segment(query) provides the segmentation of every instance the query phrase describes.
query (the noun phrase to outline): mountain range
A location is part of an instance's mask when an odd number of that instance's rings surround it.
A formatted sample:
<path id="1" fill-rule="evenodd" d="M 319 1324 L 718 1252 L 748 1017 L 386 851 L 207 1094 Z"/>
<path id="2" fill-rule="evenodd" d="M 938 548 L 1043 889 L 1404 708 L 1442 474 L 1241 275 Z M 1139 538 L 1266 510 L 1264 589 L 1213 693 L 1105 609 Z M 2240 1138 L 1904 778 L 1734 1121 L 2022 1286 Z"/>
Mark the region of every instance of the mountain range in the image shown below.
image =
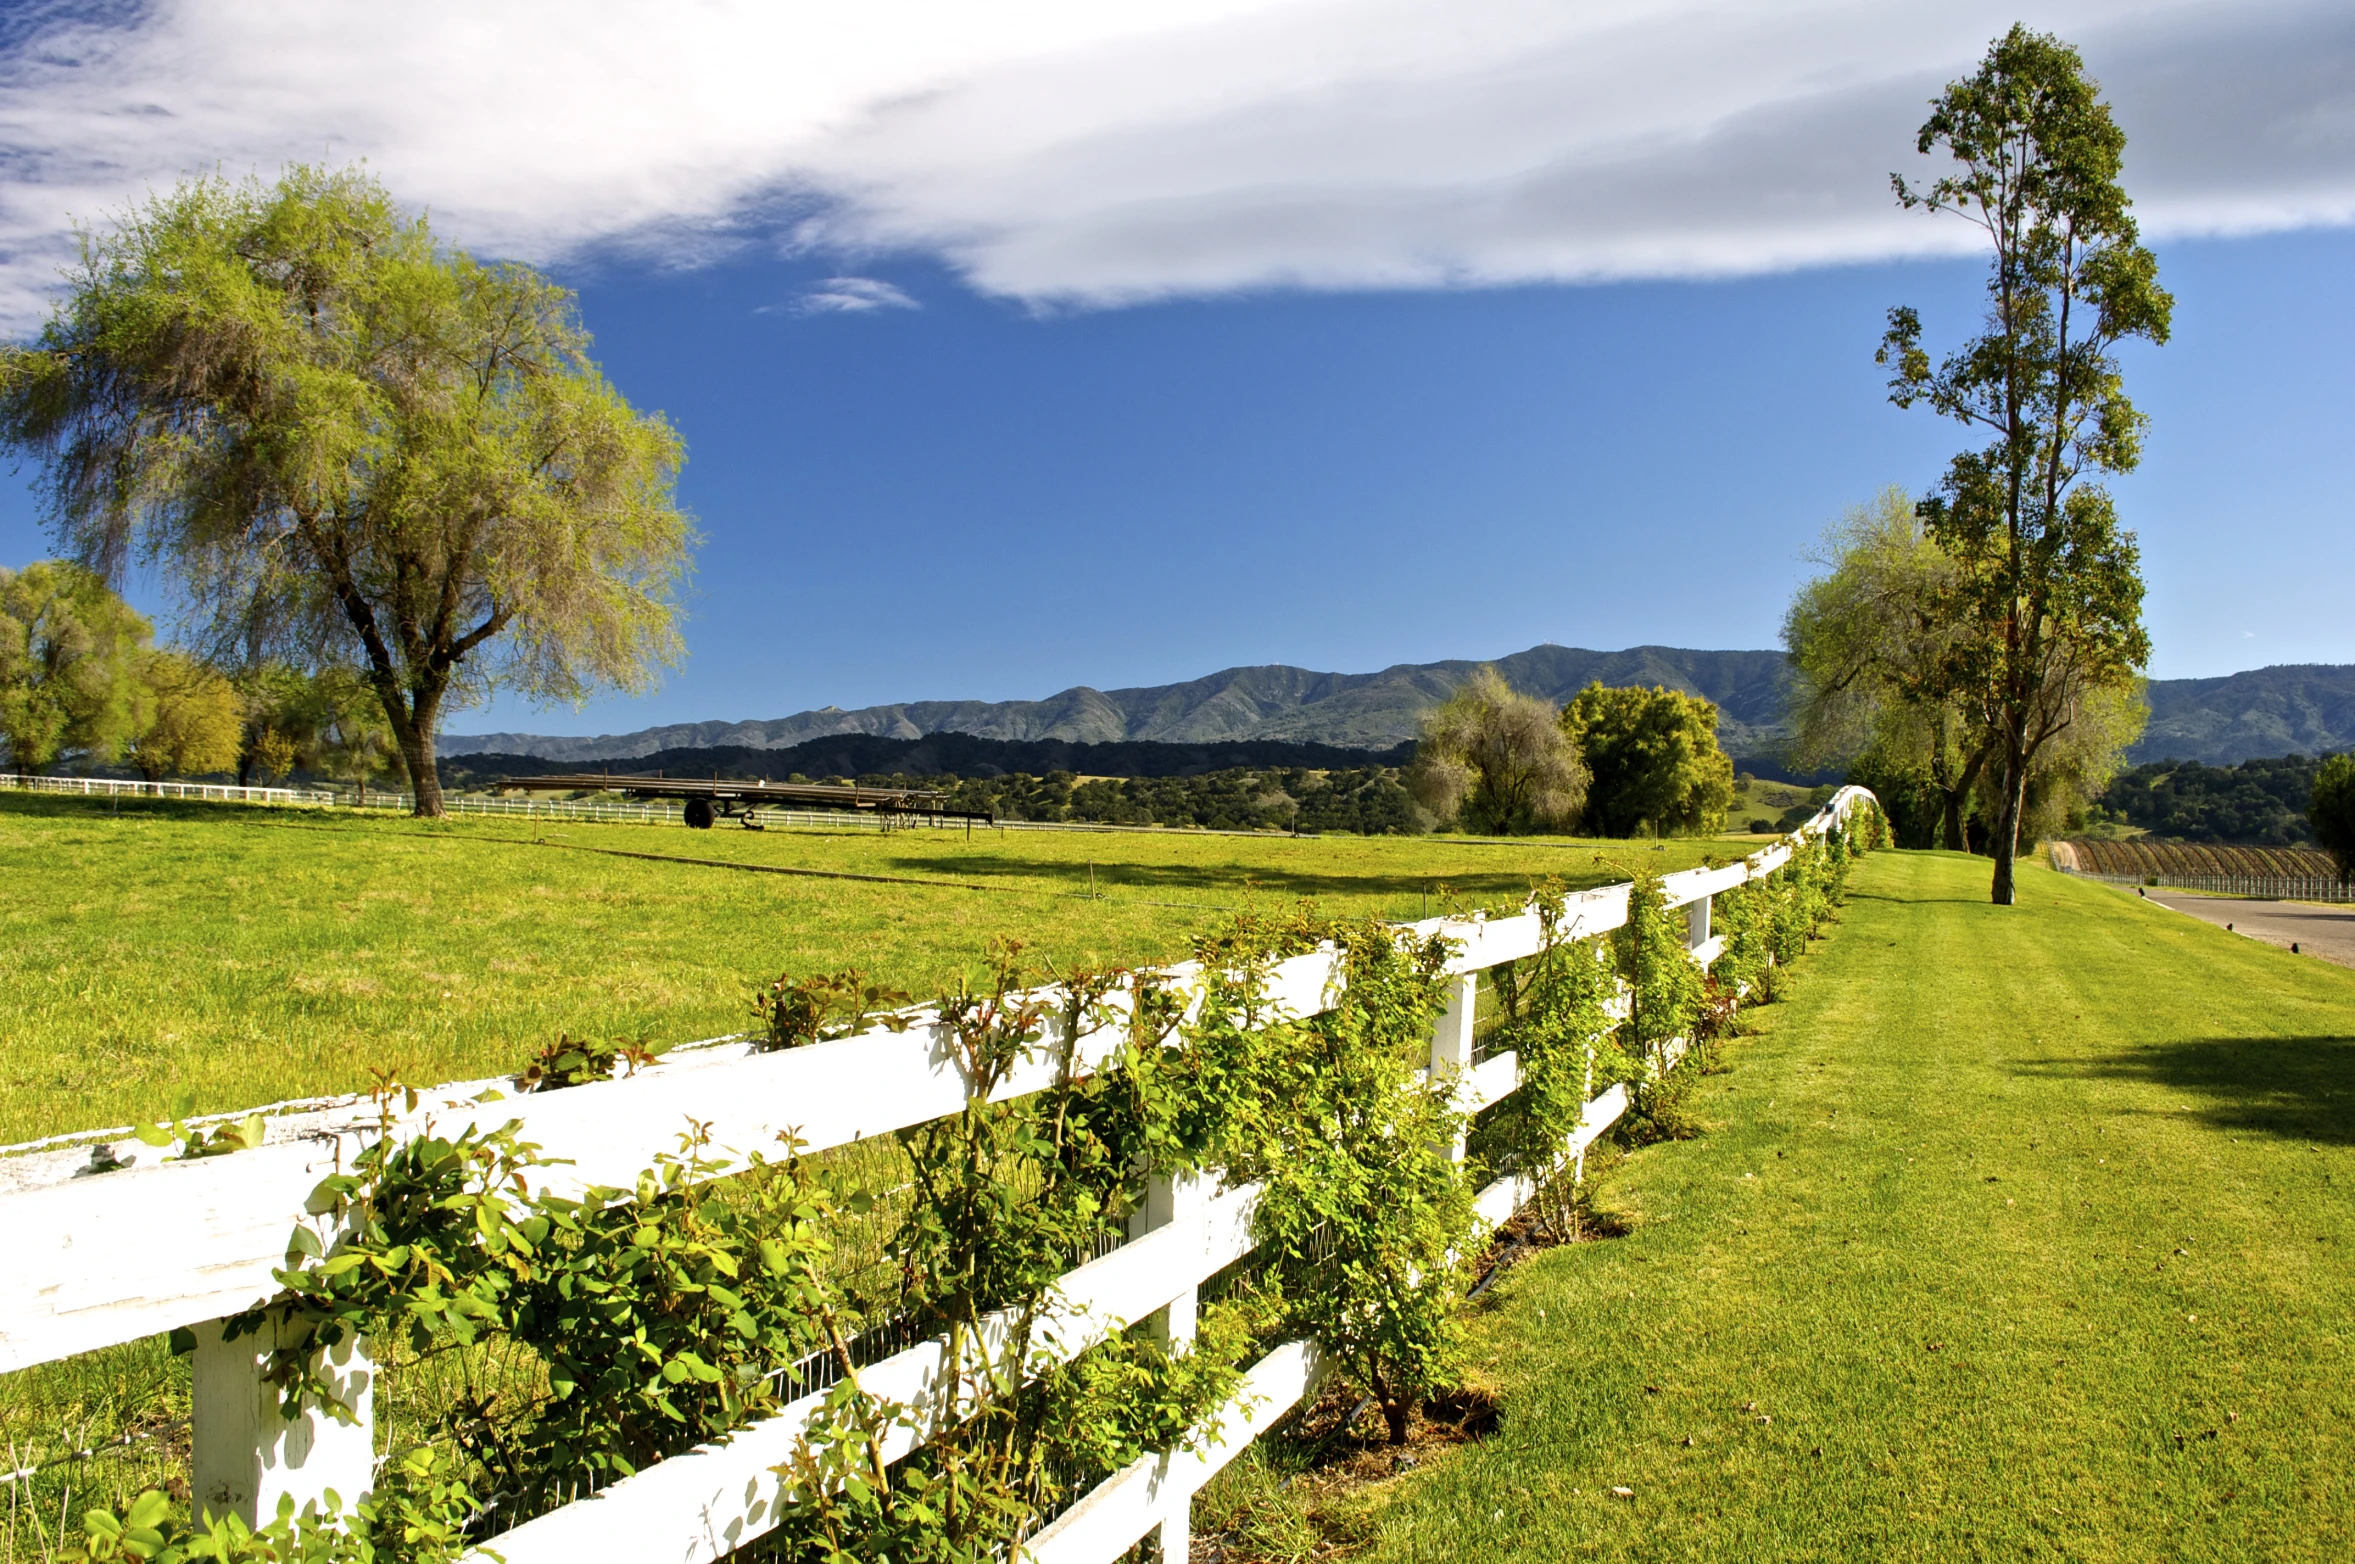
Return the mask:
<path id="1" fill-rule="evenodd" d="M 1444 698 L 1482 664 L 1454 659 L 1360 674 L 1319 672 L 1280 664 L 1237 667 L 1178 684 L 1105 690 L 1082 686 L 1032 701 L 921 701 L 845 710 L 833 706 L 774 719 L 664 725 L 626 734 L 577 737 L 506 733 L 442 736 L 442 755 L 504 754 L 564 762 L 633 760 L 663 752 L 714 748 L 781 749 L 848 734 L 908 740 L 942 732 L 1013 741 L 1192 744 L 1252 740 L 1384 751 L 1414 737 L 1421 714 Z M 2226 765 L 2246 758 L 2355 748 L 2355 665 L 2297 665 L 2266 668 L 2218 678 L 2150 682 L 2151 724 L 2130 759 L 2172 758 Z M 1608 653 L 1548 644 L 1491 660 L 1513 688 L 1560 704 L 1591 680 L 1611 685 L 1662 685 L 1703 696 L 1719 706 L 1719 741 L 1731 756 L 1769 774 L 1777 773 L 1788 668 L 1780 650 L 1718 651 L 1649 646 Z"/>

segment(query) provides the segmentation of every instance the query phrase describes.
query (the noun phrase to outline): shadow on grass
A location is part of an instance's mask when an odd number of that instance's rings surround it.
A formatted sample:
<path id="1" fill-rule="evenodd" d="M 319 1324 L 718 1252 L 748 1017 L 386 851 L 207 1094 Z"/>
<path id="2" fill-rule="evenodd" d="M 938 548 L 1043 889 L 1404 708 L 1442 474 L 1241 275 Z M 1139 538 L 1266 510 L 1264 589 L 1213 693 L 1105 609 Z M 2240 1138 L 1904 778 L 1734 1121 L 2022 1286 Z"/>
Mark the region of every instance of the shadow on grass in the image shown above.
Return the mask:
<path id="1" fill-rule="evenodd" d="M 2230 1131 L 2314 1143 L 2355 1144 L 2355 1037 L 2201 1038 L 2153 1045 L 2107 1059 L 2044 1067 L 2034 1072 L 2149 1082 L 2192 1093 L 2201 1100 L 2201 1115 L 2212 1125 Z"/>
<path id="2" fill-rule="evenodd" d="M 1992 906 L 1985 895 L 1942 895 L 1872 891 L 1857 889 L 1852 887 L 1847 895 L 1849 900 L 1860 902 L 1878 902 L 1905 906 L 1946 905 Z M 2010 913 L 2018 909 L 1997 909 Z"/>
<path id="3" fill-rule="evenodd" d="M 1307 872 L 1264 863 L 1186 864 L 1156 865 L 1105 859 L 1094 864 L 1094 873 L 1105 888 L 1215 889 L 1239 892 L 1247 880 L 1265 900 L 1279 907 L 1301 899 L 1378 896 L 1415 899 L 1429 890 L 1434 914 L 1448 901 L 1460 906 L 1485 905 L 1501 898 L 1526 896 L 1534 890 L 1538 877 L 1522 872 L 1487 874 L 1359 874 Z M 1001 879 L 1046 880 L 1083 888 L 1090 882 L 1090 866 L 1084 862 L 1048 862 L 972 854 L 894 858 L 894 868 L 985 881 Z M 1607 883 L 1621 877 L 1599 868 L 1569 870 L 1555 876 L 1568 888 Z M 1447 899 L 1436 894 L 1442 885 L 1452 894 Z"/>

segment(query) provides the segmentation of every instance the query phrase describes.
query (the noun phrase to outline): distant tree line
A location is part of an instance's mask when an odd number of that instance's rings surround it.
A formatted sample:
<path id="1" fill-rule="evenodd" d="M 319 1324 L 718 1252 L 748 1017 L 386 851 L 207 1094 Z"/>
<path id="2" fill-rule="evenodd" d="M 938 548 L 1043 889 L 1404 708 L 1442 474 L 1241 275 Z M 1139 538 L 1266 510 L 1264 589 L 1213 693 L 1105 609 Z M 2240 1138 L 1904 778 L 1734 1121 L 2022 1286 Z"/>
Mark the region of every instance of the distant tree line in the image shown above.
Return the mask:
<path id="1" fill-rule="evenodd" d="M 1074 822 L 1235 830 L 1294 830 L 1317 833 L 1412 834 L 1426 829 L 1396 767 L 1372 766 L 1341 770 L 1235 768 L 1186 777 L 1084 778 L 1069 772 L 952 779 L 906 774 L 871 774 L 855 779 L 863 785 L 929 787 L 947 791 L 952 808 L 987 810 L 1004 820 Z"/>
<path id="2" fill-rule="evenodd" d="M 451 757 L 440 762 L 446 787 L 494 787 L 507 778 L 581 771 L 611 776 L 672 775 L 840 782 L 942 790 L 956 809 L 986 810 L 1005 820 L 1395 835 L 1454 828 L 1487 835 L 1569 830 L 1604 836 L 1711 833 L 1722 829 L 1734 789 L 1733 766 L 1715 741 L 1716 708 L 1708 701 L 1666 689 L 1587 687 L 1564 708 L 1511 690 L 1494 670 L 1485 667 L 1426 718 L 1420 740 L 1385 752 L 1273 740 L 1206 743 L 1011 741 L 943 733 L 912 740 L 848 734 L 775 749 L 728 746 L 664 751 L 626 761 L 579 764 L 500 754 Z"/>
<path id="3" fill-rule="evenodd" d="M 2315 845 L 2318 839 L 2311 819 L 2318 775 L 2329 761 L 2296 754 L 2223 766 L 2165 760 L 2139 765 L 2119 774 L 2098 799 L 2093 824 L 2112 822 L 2174 840 L 2261 846 Z"/>
<path id="4" fill-rule="evenodd" d="M 240 783 L 273 783 L 298 772 L 366 784 L 399 768 L 399 750 L 377 695 L 362 675 L 335 667 L 307 673 L 273 660 L 227 672 L 186 650 L 154 646 L 152 625 L 92 572 L 71 562 L 43 561 L 13 571 L 0 567 L 0 764 L 13 771 L 37 775 L 64 766 L 82 772 L 130 770 L 148 780 L 234 775 Z"/>
<path id="5" fill-rule="evenodd" d="M 1716 740 L 1717 707 L 1703 699 L 1665 688 L 1611 688 L 1592 682 L 1559 711 L 1547 700 L 1513 691 L 1493 668 L 1482 667 L 1426 719 L 1407 785 L 1434 823 L 1489 835 L 1574 830 L 1597 836 L 1708 834 L 1722 830 L 1734 792 L 1733 766 Z"/>

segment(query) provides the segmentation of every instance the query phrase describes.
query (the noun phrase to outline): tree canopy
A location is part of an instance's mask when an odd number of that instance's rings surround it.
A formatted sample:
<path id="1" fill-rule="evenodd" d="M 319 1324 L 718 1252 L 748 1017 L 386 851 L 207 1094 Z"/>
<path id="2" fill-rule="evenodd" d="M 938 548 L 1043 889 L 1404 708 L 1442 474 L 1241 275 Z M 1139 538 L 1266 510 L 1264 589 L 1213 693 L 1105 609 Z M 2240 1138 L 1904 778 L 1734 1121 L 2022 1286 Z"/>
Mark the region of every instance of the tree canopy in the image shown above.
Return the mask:
<path id="1" fill-rule="evenodd" d="M 1584 829 L 1596 835 L 1631 837 L 1648 827 L 1659 834 L 1694 834 L 1720 830 L 1733 796 L 1733 770 L 1716 737 L 1717 708 L 1710 701 L 1663 687 L 1608 688 L 1597 681 L 1582 689 L 1561 712 L 1560 726 L 1584 758 L 1591 775 L 1583 818 Z"/>
<path id="2" fill-rule="evenodd" d="M 149 622 L 116 596 L 95 574 L 67 562 L 36 562 L 17 572 L 0 567 L 0 734 L 12 769 L 41 773 L 69 753 L 104 762 L 116 759 L 142 722 L 143 688 L 138 672 L 151 635 Z"/>
<path id="3" fill-rule="evenodd" d="M 1425 715 L 1416 758 L 1407 780 L 1417 800 L 1443 823 L 1459 821 L 1470 831 L 1488 834 L 1519 834 L 1571 825 L 1588 793 L 1588 773 L 1574 744 L 1567 739 L 1550 702 L 1513 692 L 1494 668 L 1482 666 L 1441 705 Z"/>
<path id="4" fill-rule="evenodd" d="M 2325 757 L 2315 774 L 2308 818 L 2317 842 L 2331 855 L 2342 884 L 2355 879 L 2355 755 L 2342 754 Z"/>
<path id="5" fill-rule="evenodd" d="M 1914 309 L 1893 308 L 1878 360 L 1891 367 L 1890 398 L 1902 408 L 1920 403 L 1986 436 L 1988 443 L 1955 456 L 1923 513 L 1925 531 L 1956 571 L 1943 613 L 1953 632 L 1935 689 L 1968 704 L 1989 735 L 1995 784 L 1991 900 L 2006 905 L 2016 899 L 2013 866 L 2037 758 L 2100 693 L 2131 690 L 2149 658 L 2137 545 L 2094 475 L 2130 472 L 2138 464 L 2146 421 L 2126 396 L 2116 349 L 2128 340 L 2166 341 L 2172 308 L 2118 178 L 2126 140 L 2075 51 L 2057 39 L 2017 26 L 1992 45 L 1976 73 L 1944 89 L 1916 139 L 1922 154 L 1945 149 L 1958 168 L 1922 190 L 1891 176 L 1902 205 L 1963 217 L 1983 230 L 1992 249 L 1985 331 L 1934 364 Z"/>
<path id="6" fill-rule="evenodd" d="M 1818 560 L 1827 570 L 1799 588 L 1785 614 L 1782 637 L 1793 667 L 1791 763 L 1806 771 L 1844 764 L 1879 790 L 1902 795 L 1883 800 L 1903 830 L 1911 823 L 1910 794 L 1930 794 L 1941 846 L 1963 850 L 1971 796 L 1993 743 L 1973 704 L 1952 694 L 1944 675 L 1959 630 L 1949 612 L 1957 572 L 1940 547 L 1928 536 L 1910 496 L 1893 485 L 1828 529 Z"/>
<path id="7" fill-rule="evenodd" d="M 160 648 L 143 654 L 135 675 L 143 687 L 142 713 L 125 752 L 129 763 L 147 779 L 228 771 L 239 761 L 242 717 L 238 695 L 228 678 L 184 652 Z"/>
<path id="8" fill-rule="evenodd" d="M 503 686 L 540 700 L 577 700 L 598 686 L 638 691 L 680 653 L 674 616 L 695 534 L 673 495 L 684 448 L 664 419 L 636 414 L 592 362 L 571 294 L 527 266 L 482 261 L 442 245 L 364 172 L 292 166 L 275 185 L 199 178 L 153 198 L 103 232 L 87 233 L 65 297 L 36 342 L 0 351 L 0 441 L 40 457 L 49 520 L 69 553 L 109 578 L 137 558 L 157 563 L 182 592 L 198 650 L 238 667 L 280 655 L 306 668 L 355 668 L 381 701 L 423 814 L 440 812 L 433 739 L 445 706 Z"/>

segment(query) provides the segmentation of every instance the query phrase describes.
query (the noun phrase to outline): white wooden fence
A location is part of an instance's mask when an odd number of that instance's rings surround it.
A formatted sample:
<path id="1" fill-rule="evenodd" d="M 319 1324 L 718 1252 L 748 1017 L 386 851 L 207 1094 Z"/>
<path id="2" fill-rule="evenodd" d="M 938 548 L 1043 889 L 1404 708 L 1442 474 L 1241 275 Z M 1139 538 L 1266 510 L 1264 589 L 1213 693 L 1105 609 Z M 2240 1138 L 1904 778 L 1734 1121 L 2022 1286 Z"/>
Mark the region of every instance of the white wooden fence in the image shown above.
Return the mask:
<path id="1" fill-rule="evenodd" d="M 109 1149 L 129 1166 L 97 1173 L 87 1147 L 0 1160 L 0 1224 L 12 1265 L 0 1279 L 0 1372 L 188 1326 L 195 1327 L 193 1496 L 198 1507 L 267 1517 L 283 1493 L 301 1504 L 334 1487 L 347 1501 L 372 1485 L 373 1364 L 356 1344 L 336 1362 L 356 1426 L 311 1410 L 289 1421 L 259 1371 L 266 1342 L 223 1342 L 217 1322 L 269 1296 L 295 1226 L 317 1224 L 304 1205 L 320 1178 L 350 1161 L 380 1130 L 374 1113 L 348 1108 L 272 1119 L 265 1144 L 233 1155 L 165 1161 L 135 1140 Z M 626 1188 L 696 1119 L 719 1147 L 766 1148 L 790 1131 L 810 1154 L 957 1113 L 970 1095 L 945 1031 L 919 1011 L 912 1027 L 769 1054 L 730 1045 L 674 1055 L 626 1079 L 510 1100 L 498 1080 L 439 1089 L 391 1126 L 397 1137 L 507 1125 L 566 1165 L 538 1170 L 547 1192 L 574 1196 L 594 1184 Z M 589 1557 L 685 1564 L 718 1559 L 775 1527 L 790 1496 L 779 1473 L 823 1393 L 487 1540 L 507 1564 L 568 1564 Z M 1173 1339 L 1190 1334 L 1199 1284 L 1250 1253 L 1256 1186 L 1220 1189 L 1167 1179 L 1148 1191 L 1127 1243 L 1063 1276 L 1039 1339 L 1065 1359 L 1131 1323 L 1157 1316 Z M 1103 1483 L 1024 1544 L 1036 1564 L 1104 1564 L 1154 1534 L 1166 1560 L 1183 1560 L 1193 1492 L 1311 1391 L 1321 1371 L 1314 1347 L 1295 1341 L 1262 1357 L 1200 1450 L 1148 1456 Z M 1431 919 L 1414 927 L 1457 941 L 1451 1002 L 1431 1041 L 1431 1070 L 1455 1081 L 1459 1106 L 1476 1112 L 1518 1089 L 1518 1059 L 1508 1052 L 1473 1063 L 1478 973 L 1543 948 L 1541 921 L 1531 912 L 1506 918 Z M 863 1389 L 917 1410 L 917 1425 L 894 1433 L 893 1459 L 920 1445 L 942 1413 L 943 1344 L 932 1340 L 860 1370 Z M 1783 840 L 1738 863 L 1666 876 L 1668 905 L 1686 907 L 1691 955 L 1706 966 L 1724 947 L 1709 929 L 1710 898 L 1782 867 L 1793 849 Z M 1074 1038 L 1057 1037 L 995 1092 L 1003 1100 L 1049 1087 L 1064 1049 L 1082 1073 L 1107 1059 L 1127 1034 L 1118 1016 Z M 1272 1004 L 1300 1017 L 1328 1008 L 1342 979 L 1338 954 L 1328 949 L 1279 963 L 1269 985 Z M 1559 937 L 1589 939 L 1626 921 L 1629 889 L 1624 883 L 1566 897 Z M 1590 1101 L 1566 1152 L 1579 1155 L 1628 1108 L 1624 1086 Z M 1533 1192 L 1516 1176 L 1478 1195 L 1482 1217 L 1500 1226 Z M 1820 836 L 1869 794 L 1847 788 L 1796 834 Z M 1169 970 L 1174 984 L 1196 987 L 1191 964 Z"/>
<path id="2" fill-rule="evenodd" d="M 228 784 L 14 774 L 0 774 L 0 788 L 22 791 L 102 797 L 126 797 L 281 805 L 322 806 L 335 802 L 333 793 L 323 790 L 239 786 Z"/>

